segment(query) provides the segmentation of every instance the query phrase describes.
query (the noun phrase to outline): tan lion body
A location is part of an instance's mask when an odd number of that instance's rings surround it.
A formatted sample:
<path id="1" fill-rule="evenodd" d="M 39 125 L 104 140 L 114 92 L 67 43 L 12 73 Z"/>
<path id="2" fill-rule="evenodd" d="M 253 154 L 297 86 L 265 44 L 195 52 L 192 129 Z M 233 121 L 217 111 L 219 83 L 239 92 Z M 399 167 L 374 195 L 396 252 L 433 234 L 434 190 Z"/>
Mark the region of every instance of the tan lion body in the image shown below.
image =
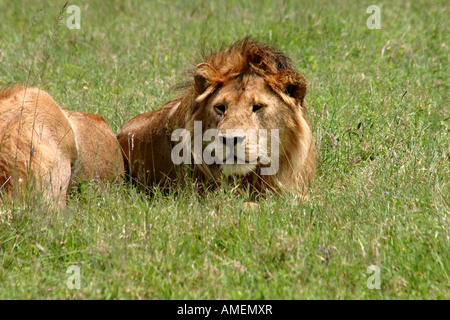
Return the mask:
<path id="1" fill-rule="evenodd" d="M 0 91 L 0 192 L 8 194 L 10 199 L 19 196 L 25 196 L 24 192 L 31 184 L 37 192 L 43 192 L 45 197 L 61 206 L 65 205 L 66 193 L 70 183 L 77 179 L 112 180 L 117 180 L 123 172 L 123 161 L 119 146 L 112 131 L 102 117 L 92 114 L 67 110 L 59 107 L 49 94 L 41 89 L 20 87 L 22 88 L 7 88 Z"/>
<path id="2" fill-rule="evenodd" d="M 183 91 L 179 97 L 169 102 L 160 109 L 152 112 L 142 114 L 128 121 L 119 131 L 117 136 L 122 148 L 128 172 L 132 178 L 146 185 L 152 185 L 179 178 L 179 172 L 189 167 L 198 179 L 217 180 L 224 175 L 238 175 L 261 191 L 268 189 L 277 190 L 294 189 L 304 194 L 314 176 L 316 161 L 316 151 L 311 127 L 306 115 L 307 107 L 304 97 L 306 92 L 306 81 L 303 75 L 294 68 L 289 58 L 274 48 L 248 39 L 244 39 L 235 43 L 227 50 L 212 54 L 196 67 L 192 78 L 183 87 Z M 228 140 L 234 140 L 234 145 L 221 146 L 225 151 L 217 157 L 225 161 L 228 152 L 234 148 L 235 153 L 239 145 L 245 148 L 245 157 L 235 156 L 235 160 L 244 161 L 239 164 L 200 163 L 188 165 L 174 165 L 170 156 L 175 144 L 171 139 L 175 129 L 187 129 L 194 140 L 194 121 L 202 121 L 202 134 L 209 129 L 217 129 L 223 144 Z M 259 131 L 276 129 L 279 133 L 279 154 L 272 148 L 268 137 L 264 149 L 259 143 L 262 138 L 258 138 L 258 146 L 248 135 L 238 136 L 229 136 L 228 131 L 238 129 Z M 278 156 L 279 168 L 273 175 L 259 175 L 260 169 L 271 165 L 263 162 L 260 154 L 274 154 Z M 258 148 L 263 149 L 263 153 L 256 152 Z M 195 149 L 191 155 L 194 159 L 196 155 Z M 207 150 L 204 143 L 201 151 Z"/>

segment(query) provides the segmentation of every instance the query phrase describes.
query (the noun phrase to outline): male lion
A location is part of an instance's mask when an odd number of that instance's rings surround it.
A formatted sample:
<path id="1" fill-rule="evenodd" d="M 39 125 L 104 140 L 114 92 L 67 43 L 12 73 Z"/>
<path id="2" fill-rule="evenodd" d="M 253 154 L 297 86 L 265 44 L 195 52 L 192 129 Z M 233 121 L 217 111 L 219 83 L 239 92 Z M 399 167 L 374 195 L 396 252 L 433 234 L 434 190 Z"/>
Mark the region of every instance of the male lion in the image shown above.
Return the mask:
<path id="1" fill-rule="evenodd" d="M 29 88 L 25 87 L 13 88 L 0 89 L 0 196 L 7 194 L 11 200 L 17 197 L 26 197 L 25 192 L 32 190 L 43 193 L 44 197 L 61 207 L 65 207 L 66 195 L 69 184 L 77 179 L 114 180 L 118 179 L 124 171 L 122 155 L 117 141 L 111 129 L 100 115 L 67 110 L 58 106 L 48 93 L 38 88 Z"/>
<path id="2" fill-rule="evenodd" d="M 226 50 L 215 52 L 204 58 L 204 62 L 197 65 L 190 80 L 180 86 L 181 95 L 155 111 L 142 114 L 128 121 L 119 131 L 117 136 L 122 148 L 128 174 L 134 179 L 145 185 L 157 184 L 169 180 L 176 180 L 184 169 L 191 168 L 197 179 L 217 181 L 222 176 L 240 176 L 244 182 L 253 185 L 258 191 L 295 189 L 303 194 L 313 178 L 316 164 L 316 151 L 311 127 L 306 115 L 307 105 L 305 101 L 306 79 L 292 64 L 291 60 L 283 53 L 268 45 L 246 38 L 233 44 Z M 176 143 L 184 137 L 183 150 Z M 178 153 L 191 149 L 188 157 Z M 187 129 L 186 133 L 176 129 Z M 240 155 L 237 149 L 244 150 Z M 201 145 L 197 142 L 203 138 Z"/>

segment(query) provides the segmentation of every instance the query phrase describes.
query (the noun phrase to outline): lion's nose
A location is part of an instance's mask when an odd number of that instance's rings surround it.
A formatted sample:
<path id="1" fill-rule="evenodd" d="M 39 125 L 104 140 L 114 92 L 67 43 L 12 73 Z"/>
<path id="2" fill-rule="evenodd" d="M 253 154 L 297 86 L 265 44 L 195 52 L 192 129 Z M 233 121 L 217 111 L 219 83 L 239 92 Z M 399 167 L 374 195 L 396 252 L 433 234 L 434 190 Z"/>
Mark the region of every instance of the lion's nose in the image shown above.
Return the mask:
<path id="1" fill-rule="evenodd" d="M 221 140 L 224 145 L 236 146 L 239 142 L 240 143 L 246 138 L 242 136 L 229 136 L 221 135 L 219 136 L 220 142 Z"/>

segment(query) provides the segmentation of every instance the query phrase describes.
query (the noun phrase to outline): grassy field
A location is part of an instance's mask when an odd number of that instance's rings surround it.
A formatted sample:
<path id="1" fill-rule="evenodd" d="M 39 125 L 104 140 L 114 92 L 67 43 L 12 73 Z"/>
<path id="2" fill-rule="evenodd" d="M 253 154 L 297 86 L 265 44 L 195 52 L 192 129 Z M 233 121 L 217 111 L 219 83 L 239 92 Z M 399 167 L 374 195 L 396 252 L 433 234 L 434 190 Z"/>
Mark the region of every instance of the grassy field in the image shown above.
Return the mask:
<path id="1" fill-rule="evenodd" d="M 153 110 L 174 96 L 173 88 L 203 49 L 217 48 L 249 35 L 274 44 L 287 53 L 308 80 L 307 100 L 322 160 L 309 199 L 303 202 L 292 195 L 270 195 L 252 205 L 247 205 L 248 198 L 231 184 L 200 197 L 193 188 L 180 188 L 168 194 L 144 194 L 128 184 L 100 186 L 84 182 L 71 196 L 66 210 L 50 210 L 37 198 L 17 205 L 12 212 L 3 204 L 0 220 L 0 299 L 430 299 L 450 299 L 449 263 L 450 197 L 449 39 L 449 7 L 447 1 L 316 1 L 77 1 L 81 11 L 81 29 L 68 29 L 65 1 L 0 1 L 0 86 L 16 82 L 44 88 L 64 107 L 101 114 L 115 131 L 129 119 L 143 112 Z M 368 30 L 366 9 L 371 3 L 381 7 L 381 29 Z M 69 289 L 67 268 L 73 265 L 80 267 L 80 289 Z M 373 265 L 379 268 L 380 289 L 370 289 L 368 267 Z"/>

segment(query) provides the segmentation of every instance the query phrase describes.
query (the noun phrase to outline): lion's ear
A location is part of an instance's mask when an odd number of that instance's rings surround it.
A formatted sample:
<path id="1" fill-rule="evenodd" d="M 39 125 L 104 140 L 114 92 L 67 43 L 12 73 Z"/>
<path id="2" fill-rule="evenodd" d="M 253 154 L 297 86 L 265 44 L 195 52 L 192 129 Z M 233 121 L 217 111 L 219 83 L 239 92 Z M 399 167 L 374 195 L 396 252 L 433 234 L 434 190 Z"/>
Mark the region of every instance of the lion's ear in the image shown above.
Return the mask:
<path id="1" fill-rule="evenodd" d="M 199 95 L 203 94 L 208 87 L 215 84 L 218 80 L 218 71 L 208 63 L 202 63 L 197 65 L 194 73 L 194 87 L 197 94 Z"/>
<path id="2" fill-rule="evenodd" d="M 296 102 L 302 104 L 306 93 L 307 87 L 306 79 L 301 73 L 289 70 L 285 70 L 279 77 L 279 81 L 282 86 L 283 92 L 296 100 Z"/>

